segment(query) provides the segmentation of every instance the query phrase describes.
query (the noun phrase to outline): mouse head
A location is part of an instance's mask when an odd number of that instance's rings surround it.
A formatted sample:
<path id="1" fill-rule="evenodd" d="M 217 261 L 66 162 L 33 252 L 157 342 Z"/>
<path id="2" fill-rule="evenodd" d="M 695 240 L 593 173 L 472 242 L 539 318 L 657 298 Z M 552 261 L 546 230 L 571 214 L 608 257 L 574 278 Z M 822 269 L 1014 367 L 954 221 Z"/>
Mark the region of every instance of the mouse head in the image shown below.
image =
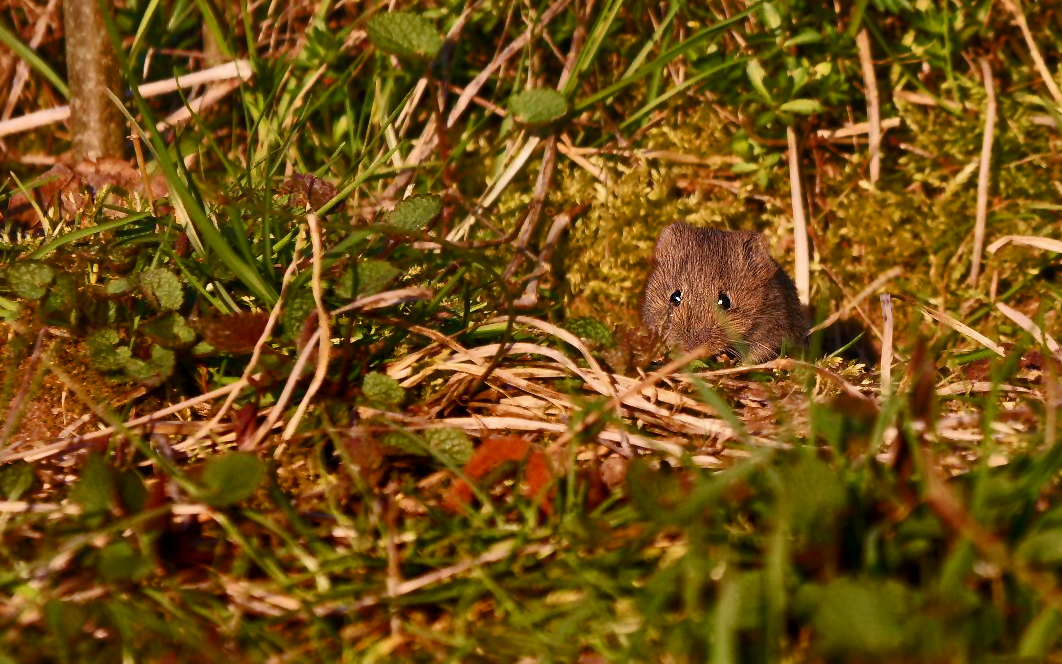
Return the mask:
<path id="1" fill-rule="evenodd" d="M 773 324 L 785 305 L 773 284 L 780 267 L 769 254 L 764 237 L 754 232 L 701 229 L 679 222 L 667 226 L 659 236 L 654 250 L 653 267 L 645 287 L 642 304 L 642 322 L 672 344 L 687 350 L 707 344 L 711 353 L 726 352 L 733 356 L 758 356 L 767 350 L 758 348 L 762 334 L 758 332 Z"/>

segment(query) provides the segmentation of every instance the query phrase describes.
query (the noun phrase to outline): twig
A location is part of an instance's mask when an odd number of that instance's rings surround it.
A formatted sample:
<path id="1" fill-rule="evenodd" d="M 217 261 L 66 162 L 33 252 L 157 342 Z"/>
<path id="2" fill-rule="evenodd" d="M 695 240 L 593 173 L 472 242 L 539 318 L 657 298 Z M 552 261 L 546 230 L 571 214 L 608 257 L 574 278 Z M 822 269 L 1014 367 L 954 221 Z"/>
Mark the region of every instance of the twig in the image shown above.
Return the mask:
<path id="1" fill-rule="evenodd" d="M 323 304 L 323 289 L 321 284 L 323 252 L 317 216 L 311 212 L 306 216 L 309 227 L 313 256 L 311 285 L 317 313 L 317 327 L 319 343 L 317 367 L 315 374 L 303 398 L 283 433 L 282 440 L 289 440 L 294 433 L 312 399 L 326 378 L 331 344 L 331 339 L 328 313 Z"/>
<path id="2" fill-rule="evenodd" d="M 988 192 L 991 175 L 990 171 L 997 107 L 993 75 L 987 59 L 981 57 L 980 61 L 987 97 L 987 107 L 978 181 L 976 219 L 974 234 L 971 271 L 968 280 L 969 284 L 976 285 L 980 275 L 982 257 L 987 216 Z"/>
<path id="3" fill-rule="evenodd" d="M 806 219 L 803 207 L 803 198 L 800 180 L 799 161 L 799 156 L 796 133 L 792 127 L 787 127 L 787 136 L 789 151 L 791 195 L 794 226 L 796 286 L 800 301 L 804 306 L 808 306 L 810 299 L 810 273 L 809 250 Z"/>
<path id="4" fill-rule="evenodd" d="M 880 103 L 876 76 L 870 49 L 869 36 L 865 28 L 858 33 L 856 38 L 861 66 L 865 84 L 868 103 L 870 170 L 870 182 L 876 184 L 880 176 L 880 167 L 881 157 L 880 150 L 882 133 L 880 111 Z"/>
<path id="5" fill-rule="evenodd" d="M 141 95 L 147 98 L 206 83 L 232 79 L 248 80 L 253 73 L 249 61 L 238 60 L 195 73 L 154 82 L 143 85 L 138 88 Z M 65 120 L 70 117 L 70 107 L 66 105 L 27 114 L 0 123 L 0 137 L 30 130 Z"/>
<path id="6" fill-rule="evenodd" d="M 180 443 L 184 445 L 192 445 L 203 437 L 214 427 L 219 423 L 240 393 L 243 387 L 251 383 L 251 373 L 257 365 L 263 348 L 270 337 L 278 319 L 285 300 L 287 289 L 293 277 L 299 261 L 302 246 L 297 238 L 293 253 L 293 257 L 282 278 L 281 290 L 276 303 L 272 309 L 261 334 L 256 342 L 253 352 L 240 378 L 233 385 L 236 389 L 230 391 L 225 401 L 212 418 L 207 422 L 192 436 Z"/>
<path id="7" fill-rule="evenodd" d="M 880 301 L 883 319 L 884 336 L 882 348 L 880 376 L 881 380 L 880 390 L 883 400 L 891 393 L 892 384 L 891 379 L 891 369 L 893 353 L 893 338 L 894 326 L 893 309 L 890 295 L 886 293 L 880 296 Z"/>

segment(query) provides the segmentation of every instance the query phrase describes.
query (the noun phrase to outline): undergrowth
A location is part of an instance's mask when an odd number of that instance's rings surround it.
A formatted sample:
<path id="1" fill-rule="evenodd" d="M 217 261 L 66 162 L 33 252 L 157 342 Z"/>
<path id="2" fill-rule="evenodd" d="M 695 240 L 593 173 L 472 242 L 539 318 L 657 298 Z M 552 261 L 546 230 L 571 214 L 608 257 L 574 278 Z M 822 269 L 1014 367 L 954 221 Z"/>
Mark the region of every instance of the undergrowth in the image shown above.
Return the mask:
<path id="1" fill-rule="evenodd" d="M 1045 80 L 1059 70 L 1056 8 L 1049 3 L 950 1 L 603 3 L 220 3 L 123 0 L 109 26 L 130 92 L 121 99 L 129 126 L 129 158 L 75 164 L 62 126 L 5 137 L 4 217 L 0 231 L 0 594 L 0 656 L 9 661 L 400 661 L 671 662 L 1058 661 L 1062 631 L 1059 410 L 1058 148 L 1062 103 Z M 638 300 L 657 232 L 673 221 L 762 231 L 783 265 L 797 271 L 797 211 L 807 216 L 811 307 L 818 325 L 806 352 L 757 366 L 666 354 L 637 323 Z M 54 26 L 33 37 L 54 7 L 7 3 L 0 39 L 19 56 L 0 61 L 4 81 L 24 62 L 27 76 L 9 106 L 16 116 L 57 105 L 65 95 L 62 33 Z M 254 75 L 145 99 L 134 85 L 200 70 L 205 39 Z M 999 100 L 986 195 L 977 195 L 989 84 Z M 880 178 L 867 142 L 870 98 L 881 108 Z M 158 121 L 203 99 L 185 121 Z M 974 256 L 979 205 L 987 233 Z"/>

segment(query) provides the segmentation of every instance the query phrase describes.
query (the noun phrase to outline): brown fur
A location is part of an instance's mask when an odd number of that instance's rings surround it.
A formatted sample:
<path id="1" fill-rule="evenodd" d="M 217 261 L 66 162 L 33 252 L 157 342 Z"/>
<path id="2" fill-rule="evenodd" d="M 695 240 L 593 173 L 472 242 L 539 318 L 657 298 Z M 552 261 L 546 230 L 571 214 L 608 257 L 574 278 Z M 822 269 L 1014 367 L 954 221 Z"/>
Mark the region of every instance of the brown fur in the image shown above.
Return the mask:
<path id="1" fill-rule="evenodd" d="M 646 326 L 660 334 L 669 342 L 688 350 L 707 344 L 713 353 L 726 352 L 754 363 L 765 361 L 778 355 L 783 344 L 803 344 L 807 335 L 807 322 L 792 280 L 769 253 L 764 237 L 754 232 L 701 229 L 677 221 L 661 231 L 654 252 L 653 267 L 646 283 L 642 303 L 642 320 Z M 728 312 L 717 306 L 721 293 L 728 295 L 731 306 Z M 681 291 L 681 302 L 677 307 L 669 301 L 676 291 Z"/>

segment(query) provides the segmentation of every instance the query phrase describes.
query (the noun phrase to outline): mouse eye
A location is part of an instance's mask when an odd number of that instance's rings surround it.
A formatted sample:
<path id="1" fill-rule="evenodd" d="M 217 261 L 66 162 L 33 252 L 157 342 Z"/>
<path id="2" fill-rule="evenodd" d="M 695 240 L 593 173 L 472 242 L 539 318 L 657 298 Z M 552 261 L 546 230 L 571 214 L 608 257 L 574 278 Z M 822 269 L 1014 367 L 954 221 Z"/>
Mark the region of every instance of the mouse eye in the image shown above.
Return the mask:
<path id="1" fill-rule="evenodd" d="M 731 301 L 728 295 L 721 291 L 718 295 L 717 305 L 725 311 L 730 310 L 732 305 Z"/>
<path id="2" fill-rule="evenodd" d="M 675 290 L 670 296 L 669 300 L 672 305 L 677 307 L 681 304 L 682 298 L 682 290 Z"/>

